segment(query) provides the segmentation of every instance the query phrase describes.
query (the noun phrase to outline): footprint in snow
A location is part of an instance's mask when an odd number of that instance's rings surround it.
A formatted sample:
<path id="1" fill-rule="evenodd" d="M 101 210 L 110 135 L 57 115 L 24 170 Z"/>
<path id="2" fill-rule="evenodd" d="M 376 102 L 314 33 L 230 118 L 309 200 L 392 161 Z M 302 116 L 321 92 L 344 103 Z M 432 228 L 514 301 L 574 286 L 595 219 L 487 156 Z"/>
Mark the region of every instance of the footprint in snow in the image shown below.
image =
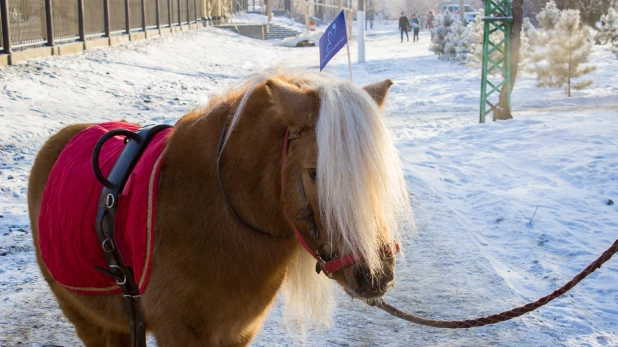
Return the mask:
<path id="1" fill-rule="evenodd" d="M 435 158 L 436 159 L 438 159 L 442 157 L 438 154 L 434 152 L 430 151 L 429 151 L 424 152 L 428 155 L 429 155 Z"/>

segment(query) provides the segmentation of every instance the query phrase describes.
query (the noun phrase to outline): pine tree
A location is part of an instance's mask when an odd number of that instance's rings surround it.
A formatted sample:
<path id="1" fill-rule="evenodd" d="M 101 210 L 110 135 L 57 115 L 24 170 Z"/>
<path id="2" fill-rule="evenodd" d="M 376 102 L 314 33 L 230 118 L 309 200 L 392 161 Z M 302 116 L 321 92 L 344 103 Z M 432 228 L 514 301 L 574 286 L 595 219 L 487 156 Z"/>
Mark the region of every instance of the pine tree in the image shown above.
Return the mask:
<path id="1" fill-rule="evenodd" d="M 522 26 L 522 30 L 525 34 L 528 39 L 529 45 L 533 46 L 537 45 L 537 39 L 538 31 L 534 26 L 532 23 L 529 18 L 524 18 Z"/>
<path id="2" fill-rule="evenodd" d="M 557 87 L 562 87 L 566 85 L 567 96 L 571 97 L 571 88 L 578 90 L 586 87 L 592 84 L 592 80 L 581 81 L 576 83 L 572 80 L 592 71 L 596 68 L 591 65 L 579 66 L 587 63 L 591 51 L 592 45 L 589 35 L 585 29 L 580 28 L 580 14 L 578 10 L 565 10 L 561 12 L 560 19 L 554 30 L 550 30 L 552 36 L 547 47 L 547 64 L 542 65 L 538 65 L 536 70 L 538 86 Z"/>
<path id="3" fill-rule="evenodd" d="M 431 44 L 429 49 L 436 54 L 441 57 L 445 52 L 446 37 L 450 32 L 455 19 L 447 12 L 446 14 L 442 15 L 436 26 L 431 30 Z"/>
<path id="4" fill-rule="evenodd" d="M 551 40 L 554 38 L 556 28 L 560 20 L 561 11 L 556 6 L 553 0 L 546 3 L 545 7 L 537 14 L 536 18 L 539 24 L 539 30 L 537 30 L 530 24 L 522 28 L 526 33 L 529 40 L 530 48 L 526 53 L 526 70 L 544 77 L 536 77 L 544 80 L 547 79 L 551 80 L 552 78 L 548 71 L 548 65 L 547 56 Z"/>
<path id="5" fill-rule="evenodd" d="M 484 27 L 484 22 L 481 17 L 484 17 L 484 11 L 480 9 L 480 14 L 468 25 L 469 35 L 468 33 L 469 41 L 469 51 L 467 59 L 467 64 L 474 67 L 480 67 L 482 63 L 483 55 Z M 491 42 L 499 42 L 503 39 L 504 35 L 502 31 L 497 30 L 492 33 L 490 38 Z M 496 50 L 494 50 L 492 54 L 492 60 L 499 61 L 503 54 Z M 494 73 L 499 72 L 494 69 Z"/>
<path id="6" fill-rule="evenodd" d="M 547 30 L 554 30 L 557 26 L 560 21 L 561 12 L 556 6 L 555 2 L 552 0 L 547 2 L 545 7 L 542 11 L 538 13 L 536 17 L 539 24 L 542 29 Z"/>
<path id="7" fill-rule="evenodd" d="M 522 26 L 521 38 L 520 51 L 519 50 L 520 58 L 519 65 L 522 70 L 523 71 L 527 70 L 529 64 L 534 54 L 536 48 L 535 44 L 535 40 L 537 33 L 535 28 L 530 21 L 529 18 L 524 18 Z"/>
<path id="8" fill-rule="evenodd" d="M 599 31 L 600 40 L 603 42 L 610 42 L 612 51 L 613 53 L 618 54 L 618 14 L 615 9 L 610 7 L 607 13 L 601 17 L 602 24 Z"/>
<path id="9" fill-rule="evenodd" d="M 586 6 L 587 10 L 588 18 L 589 16 L 592 21 L 595 21 L 601 17 L 605 11 L 604 4 L 607 0 L 590 0 L 590 2 L 588 6 Z M 593 25 L 592 22 L 591 25 Z"/>
<path id="10" fill-rule="evenodd" d="M 467 64 L 474 67 L 479 67 L 482 62 L 483 52 L 484 30 L 484 22 L 482 19 L 484 16 L 484 11 L 482 8 L 479 13 L 475 18 L 468 26 L 469 32 L 468 34 L 470 46 L 469 48 L 470 52 L 468 53 Z"/>
<path id="11" fill-rule="evenodd" d="M 443 57 L 447 60 L 454 61 L 463 64 L 466 62 L 470 44 L 467 28 L 463 26 L 460 22 L 455 22 L 450 26 L 450 31 L 445 38 L 444 54 Z"/>

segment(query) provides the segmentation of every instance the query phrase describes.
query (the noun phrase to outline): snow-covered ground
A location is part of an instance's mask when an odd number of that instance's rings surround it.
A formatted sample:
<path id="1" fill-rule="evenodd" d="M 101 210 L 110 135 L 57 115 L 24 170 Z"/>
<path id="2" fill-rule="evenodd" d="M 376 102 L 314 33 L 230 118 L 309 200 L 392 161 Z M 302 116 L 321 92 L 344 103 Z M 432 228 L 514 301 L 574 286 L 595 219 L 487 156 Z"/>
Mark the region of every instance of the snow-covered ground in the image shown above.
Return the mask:
<path id="1" fill-rule="evenodd" d="M 503 311 L 547 294 L 571 278 L 618 238 L 618 62 L 605 47 L 596 47 L 592 59 L 598 69 L 591 75 L 596 84 L 567 98 L 561 89 L 536 89 L 533 77 L 521 75 L 512 96 L 515 120 L 478 125 L 480 71 L 440 61 L 428 49 L 429 37 L 423 32 L 419 43 L 400 43 L 396 27 L 378 27 L 367 35 L 367 64 L 353 64 L 354 82 L 362 84 L 390 77 L 395 82 L 388 98 L 388 121 L 401 154 L 412 195 L 418 232 L 407 237 L 405 262 L 397 266 L 397 287 L 386 295 L 387 300 L 405 310 L 431 318 L 462 319 Z M 192 108 L 204 104 L 209 95 L 224 91 L 246 75 L 279 65 L 318 69 L 318 48 L 286 48 L 215 29 L 204 29 L 61 57 L 34 60 L 0 70 L 0 346 L 80 345 L 72 328 L 60 312 L 35 263 L 27 213 L 26 192 L 28 174 L 37 151 L 48 136 L 70 123 L 124 119 L 138 123 L 173 122 Z M 500 325 L 455 331 L 413 326 L 340 293 L 331 331 L 311 331 L 305 340 L 308 346 L 558 346 L 618 346 L 618 259 L 614 259 L 565 296 L 531 314 Z M 277 304 L 253 344 L 257 346 L 286 346 L 302 344 L 287 333 Z M 326 73 L 348 79 L 345 50 L 326 67 Z M 352 60 L 356 61 L 356 42 L 352 44 Z"/>

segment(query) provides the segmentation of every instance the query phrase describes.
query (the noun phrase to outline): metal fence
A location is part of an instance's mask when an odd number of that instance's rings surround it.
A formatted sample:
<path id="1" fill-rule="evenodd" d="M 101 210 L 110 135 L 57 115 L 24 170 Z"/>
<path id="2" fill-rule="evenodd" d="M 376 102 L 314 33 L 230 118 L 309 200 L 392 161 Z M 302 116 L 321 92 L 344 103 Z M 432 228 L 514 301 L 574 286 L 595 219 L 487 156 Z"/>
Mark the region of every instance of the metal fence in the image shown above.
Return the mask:
<path id="1" fill-rule="evenodd" d="M 3 46 L 5 50 L 9 43 L 12 43 L 15 48 L 31 44 L 38 44 L 47 42 L 46 24 L 45 5 L 44 0 L 8 0 L 8 17 L 8 24 L 10 36 L 9 42 L 3 42 Z M 6 29 L 6 24 L 2 30 Z M 4 35 L 6 39 L 6 33 Z"/>
<path id="2" fill-rule="evenodd" d="M 179 17 L 179 9 L 178 9 L 180 2 L 180 0 L 169 0 L 171 4 L 171 19 L 172 23 L 178 23 L 180 22 Z"/>
<path id="3" fill-rule="evenodd" d="M 108 36 L 173 26 L 189 23 L 193 23 L 201 19 L 201 0 L 0 0 L 0 53 L 10 53 L 12 50 L 44 45 L 52 46 L 59 42 L 83 41 L 88 38 Z"/>
<path id="4" fill-rule="evenodd" d="M 111 32 L 119 34 L 126 33 L 126 19 L 125 4 L 125 0 L 109 0 L 109 8 L 110 16 L 109 14 L 110 24 L 110 28 Z"/>
<path id="5" fill-rule="evenodd" d="M 170 11 L 169 11 L 171 3 L 171 0 L 157 0 L 160 2 L 159 7 L 159 12 L 160 24 L 162 27 L 169 26 L 170 22 Z"/>
<path id="6" fill-rule="evenodd" d="M 128 0 L 129 4 L 129 14 L 131 31 L 138 31 L 143 29 L 142 20 L 142 0 Z"/>
<path id="7" fill-rule="evenodd" d="M 179 4 L 180 18 L 182 24 L 187 23 L 188 19 L 187 18 L 187 5 L 186 0 L 179 0 Z"/>
<path id="8" fill-rule="evenodd" d="M 85 32 L 87 36 L 97 36 L 99 37 L 105 35 L 105 25 L 104 18 L 103 14 L 105 10 L 104 2 L 101 0 L 83 0 L 84 10 Z M 124 21 L 124 13 L 122 13 L 122 18 Z"/>
<path id="9" fill-rule="evenodd" d="M 57 0 L 52 2 L 52 6 L 53 30 L 55 42 L 69 41 L 79 39 L 78 16 L 78 2 L 76 1 Z"/>

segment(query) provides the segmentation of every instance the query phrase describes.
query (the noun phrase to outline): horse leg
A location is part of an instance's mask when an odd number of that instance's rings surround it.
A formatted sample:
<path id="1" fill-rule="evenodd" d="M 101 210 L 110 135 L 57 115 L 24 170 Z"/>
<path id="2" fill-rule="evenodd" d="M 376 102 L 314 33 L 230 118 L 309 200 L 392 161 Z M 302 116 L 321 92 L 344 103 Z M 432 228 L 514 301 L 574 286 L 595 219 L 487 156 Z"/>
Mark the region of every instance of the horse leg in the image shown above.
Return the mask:
<path id="1" fill-rule="evenodd" d="M 58 297 L 59 305 L 64 314 L 74 326 L 78 336 L 84 343 L 86 347 L 131 347 L 131 337 L 130 333 L 113 331 L 102 327 L 95 321 L 86 317 L 68 302 Z"/>

